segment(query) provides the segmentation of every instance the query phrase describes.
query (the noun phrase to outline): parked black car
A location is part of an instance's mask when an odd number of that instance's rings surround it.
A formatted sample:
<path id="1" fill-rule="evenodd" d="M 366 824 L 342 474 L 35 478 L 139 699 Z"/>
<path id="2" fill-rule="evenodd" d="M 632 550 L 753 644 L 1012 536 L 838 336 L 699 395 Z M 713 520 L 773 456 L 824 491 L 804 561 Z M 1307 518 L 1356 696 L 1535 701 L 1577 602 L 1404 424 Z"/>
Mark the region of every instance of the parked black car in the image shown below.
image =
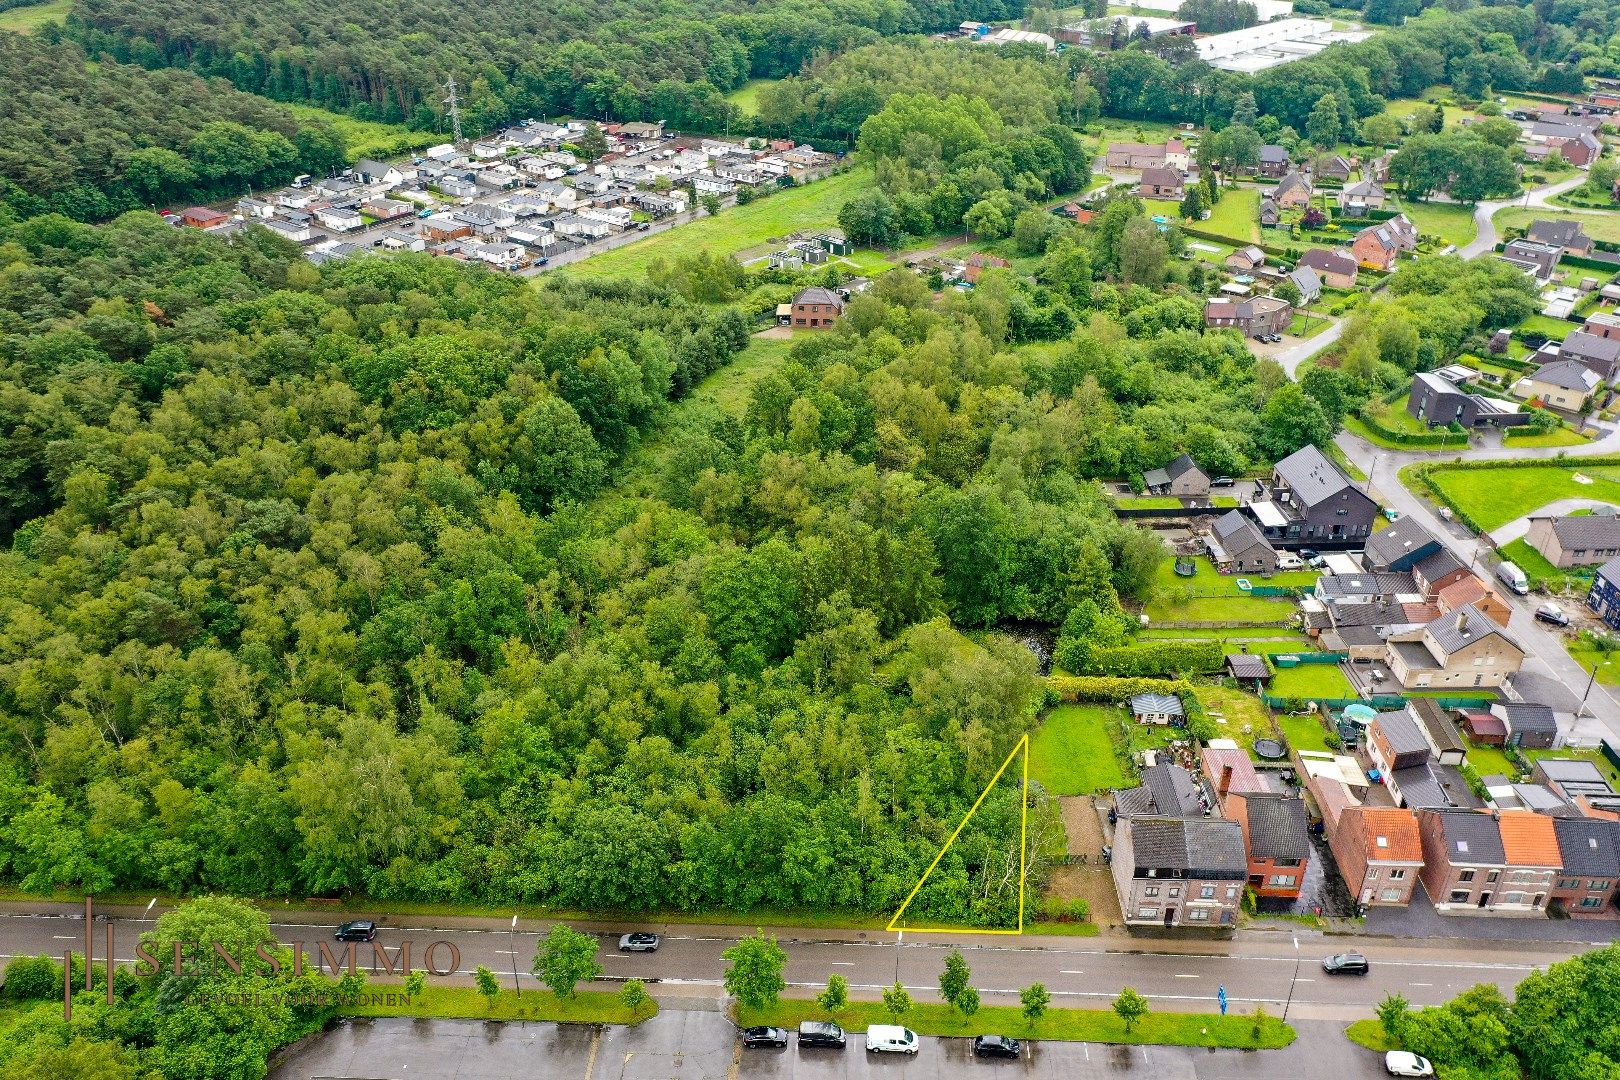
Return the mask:
<path id="1" fill-rule="evenodd" d="M 997 1035 L 983 1035 L 974 1039 L 973 1051 L 976 1056 L 987 1057 L 1018 1058 L 1021 1054 L 1021 1045 L 1019 1041 L 1008 1037 Z"/>
<path id="2" fill-rule="evenodd" d="M 751 1048 L 774 1047 L 786 1047 L 789 1039 L 789 1032 L 784 1028 L 760 1026 L 743 1029 L 741 1034 L 743 1047 Z"/>
<path id="3" fill-rule="evenodd" d="M 1322 965 L 1325 972 L 1329 974 L 1355 974 L 1364 975 L 1369 973 L 1370 967 L 1369 961 L 1364 955 L 1352 952 L 1331 955 L 1325 958 Z"/>
<path id="4" fill-rule="evenodd" d="M 798 1041 L 801 1046 L 826 1047 L 842 1049 L 845 1045 L 846 1039 L 845 1033 L 839 1025 L 829 1022 L 807 1020 L 800 1023 L 798 1034 Z"/>
<path id="5" fill-rule="evenodd" d="M 374 940 L 377 936 L 377 928 L 375 922 L 368 920 L 357 920 L 344 923 L 337 928 L 335 938 L 340 941 L 368 942 Z"/>

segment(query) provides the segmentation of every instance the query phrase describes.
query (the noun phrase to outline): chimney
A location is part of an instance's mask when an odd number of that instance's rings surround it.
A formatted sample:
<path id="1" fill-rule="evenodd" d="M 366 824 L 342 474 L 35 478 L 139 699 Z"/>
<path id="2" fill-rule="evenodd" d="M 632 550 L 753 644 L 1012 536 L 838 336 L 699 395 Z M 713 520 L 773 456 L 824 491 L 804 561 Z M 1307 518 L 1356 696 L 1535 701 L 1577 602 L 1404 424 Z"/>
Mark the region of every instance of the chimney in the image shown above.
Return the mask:
<path id="1" fill-rule="evenodd" d="M 1467 610 L 1459 611 L 1456 627 L 1459 633 L 1465 636 L 1468 634 L 1468 625 Z"/>
<path id="2" fill-rule="evenodd" d="M 1223 765 L 1218 788 L 1218 800 L 1224 802 L 1229 790 L 1234 770 L 1231 765 Z"/>

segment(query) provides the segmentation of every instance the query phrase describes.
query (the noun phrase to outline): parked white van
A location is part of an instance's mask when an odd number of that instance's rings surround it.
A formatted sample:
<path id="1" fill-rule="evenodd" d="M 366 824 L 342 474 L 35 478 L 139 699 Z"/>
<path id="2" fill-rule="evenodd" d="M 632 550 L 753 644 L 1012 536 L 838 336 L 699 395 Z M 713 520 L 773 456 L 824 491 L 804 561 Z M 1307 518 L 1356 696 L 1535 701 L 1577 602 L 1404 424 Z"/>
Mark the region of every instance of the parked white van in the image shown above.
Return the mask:
<path id="1" fill-rule="evenodd" d="M 1529 590 L 1527 577 L 1522 570 L 1510 561 L 1504 561 L 1496 569 L 1497 577 L 1515 593 L 1519 595 L 1527 595 Z"/>
<path id="2" fill-rule="evenodd" d="M 916 1033 L 904 1027 L 893 1025 L 870 1025 L 867 1030 L 865 1046 L 868 1052 L 895 1052 L 916 1054 L 919 1048 Z"/>

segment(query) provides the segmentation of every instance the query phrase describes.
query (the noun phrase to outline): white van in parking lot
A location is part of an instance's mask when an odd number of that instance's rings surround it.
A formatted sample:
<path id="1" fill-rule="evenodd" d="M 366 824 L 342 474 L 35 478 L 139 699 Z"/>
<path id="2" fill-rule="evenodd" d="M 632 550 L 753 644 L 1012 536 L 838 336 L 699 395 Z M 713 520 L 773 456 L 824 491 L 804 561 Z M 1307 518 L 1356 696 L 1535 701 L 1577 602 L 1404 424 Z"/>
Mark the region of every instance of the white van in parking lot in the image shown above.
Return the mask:
<path id="1" fill-rule="evenodd" d="M 866 1049 L 870 1052 L 894 1052 L 914 1054 L 918 1053 L 918 1042 L 916 1034 L 905 1027 L 893 1025 L 870 1025 L 866 1034 Z"/>

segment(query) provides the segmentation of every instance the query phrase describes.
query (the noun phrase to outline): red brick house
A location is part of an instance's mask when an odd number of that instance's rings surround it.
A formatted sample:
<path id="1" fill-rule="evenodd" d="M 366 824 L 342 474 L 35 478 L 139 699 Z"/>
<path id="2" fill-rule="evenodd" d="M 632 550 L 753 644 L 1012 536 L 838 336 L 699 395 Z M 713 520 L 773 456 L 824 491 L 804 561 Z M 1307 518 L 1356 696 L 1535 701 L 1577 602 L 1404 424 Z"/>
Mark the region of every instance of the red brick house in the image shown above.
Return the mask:
<path id="1" fill-rule="evenodd" d="M 1153 167 L 1142 170 L 1139 193 L 1143 198 L 1180 199 L 1184 193 L 1184 178 L 1179 169 L 1167 167 Z"/>
<path id="2" fill-rule="evenodd" d="M 1620 821 L 1584 818 L 1554 818 L 1554 825 L 1560 851 L 1562 865 L 1552 887 L 1551 898 L 1572 916 L 1620 918 Z"/>
<path id="3" fill-rule="evenodd" d="M 1228 816 L 1242 827 L 1247 857 L 1248 886 L 1261 898 L 1298 898 L 1312 849 L 1307 832 L 1307 816 L 1302 799 L 1269 792 L 1233 793 L 1227 796 L 1226 805 Z"/>
<path id="4" fill-rule="evenodd" d="M 205 207 L 193 206 L 181 211 L 180 218 L 184 225 L 197 228 L 210 228 L 223 224 L 229 220 L 228 215 Z"/>
<path id="5" fill-rule="evenodd" d="M 1406 809 L 1357 805 L 1342 809 L 1335 826 L 1328 829 L 1329 844 L 1348 889 L 1362 906 L 1404 907 L 1409 904 L 1423 866 L 1423 848 L 1417 820 L 1413 812 Z"/>
<path id="6" fill-rule="evenodd" d="M 1420 876 L 1438 914 L 1478 914 L 1500 916 L 1534 917 L 1543 915 L 1561 860 L 1553 819 L 1527 810 L 1420 810 L 1418 814 L 1425 866 Z"/>
<path id="7" fill-rule="evenodd" d="M 1416 250 L 1418 235 L 1416 228 L 1405 215 L 1401 214 L 1382 223 L 1368 227 L 1360 232 L 1351 246 L 1352 253 L 1361 265 L 1384 271 L 1392 269 L 1401 253 Z"/>
<path id="8" fill-rule="evenodd" d="M 844 300 L 831 290 L 821 287 L 810 287 L 801 291 L 793 300 L 791 306 L 791 325 L 796 328 L 817 328 L 830 327 L 841 315 L 845 305 Z"/>

